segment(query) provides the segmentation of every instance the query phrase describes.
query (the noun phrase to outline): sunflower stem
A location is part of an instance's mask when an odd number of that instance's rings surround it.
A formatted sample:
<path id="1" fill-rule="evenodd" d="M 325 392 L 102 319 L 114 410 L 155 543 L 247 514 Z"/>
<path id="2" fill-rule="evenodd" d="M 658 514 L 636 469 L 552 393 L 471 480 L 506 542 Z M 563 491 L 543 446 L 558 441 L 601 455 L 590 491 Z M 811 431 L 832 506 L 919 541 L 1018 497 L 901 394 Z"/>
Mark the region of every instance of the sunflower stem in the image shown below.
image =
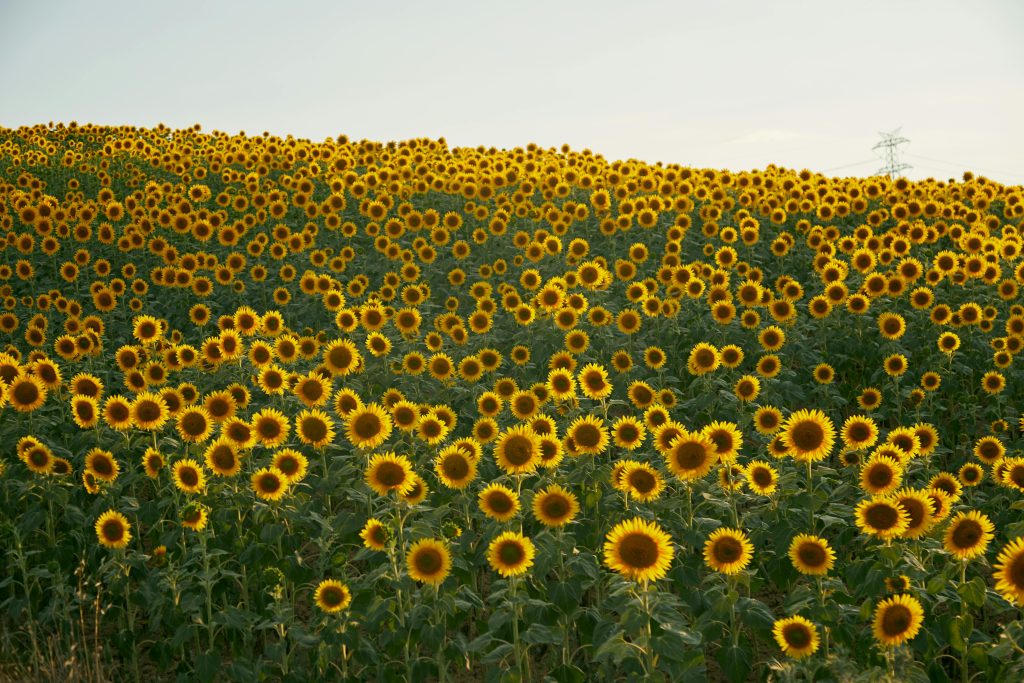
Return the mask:
<path id="1" fill-rule="evenodd" d="M 438 648 L 437 655 L 438 683 L 444 683 L 447 679 L 447 669 L 444 650 L 444 633 L 446 633 L 446 628 L 442 630 L 442 642 Z M 442 619 L 441 612 L 439 608 L 440 602 L 440 584 L 434 584 L 434 620 L 437 625 L 442 625 Z"/>
<path id="2" fill-rule="evenodd" d="M 961 653 L 960 661 L 961 679 L 962 683 L 967 683 L 970 681 L 967 656 L 969 648 L 967 646 L 970 633 L 961 635 L 965 641 L 963 649 Z M 960 587 L 964 586 L 966 582 L 966 573 L 967 559 L 960 559 Z M 968 610 L 966 601 L 961 595 L 961 627 Z"/>
<path id="3" fill-rule="evenodd" d="M 812 470 L 812 463 L 809 457 L 806 461 L 806 469 L 808 500 L 808 523 L 809 533 L 813 534 L 815 521 L 814 508 L 814 486 Z"/>

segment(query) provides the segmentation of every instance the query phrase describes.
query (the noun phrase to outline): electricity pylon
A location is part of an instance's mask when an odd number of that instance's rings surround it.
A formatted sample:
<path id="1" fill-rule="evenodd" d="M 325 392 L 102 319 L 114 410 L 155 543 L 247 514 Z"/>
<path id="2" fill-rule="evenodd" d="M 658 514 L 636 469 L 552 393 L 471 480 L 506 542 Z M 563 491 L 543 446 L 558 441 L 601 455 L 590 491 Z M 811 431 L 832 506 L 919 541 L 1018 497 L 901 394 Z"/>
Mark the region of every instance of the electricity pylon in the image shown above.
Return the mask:
<path id="1" fill-rule="evenodd" d="M 889 133 L 879 132 L 883 139 L 872 148 L 882 159 L 885 163 L 884 167 L 878 170 L 878 174 L 884 174 L 892 178 L 899 176 L 903 170 L 912 169 L 912 166 L 901 161 L 899 157 L 899 145 L 909 143 L 909 139 L 901 136 L 901 128 L 898 128 Z"/>

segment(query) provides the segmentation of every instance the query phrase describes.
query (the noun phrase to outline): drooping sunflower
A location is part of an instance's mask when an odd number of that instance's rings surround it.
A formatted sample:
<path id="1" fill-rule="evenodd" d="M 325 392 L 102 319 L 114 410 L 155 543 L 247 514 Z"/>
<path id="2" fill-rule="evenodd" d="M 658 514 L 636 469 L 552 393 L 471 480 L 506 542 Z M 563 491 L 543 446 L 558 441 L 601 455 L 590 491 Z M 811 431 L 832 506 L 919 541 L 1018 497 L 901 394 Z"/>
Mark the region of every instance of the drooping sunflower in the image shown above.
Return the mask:
<path id="1" fill-rule="evenodd" d="M 958 559 L 963 560 L 972 559 L 984 554 L 990 541 L 994 538 L 994 525 L 987 516 L 976 510 L 966 512 L 959 512 L 951 520 L 943 538 L 944 549 Z"/>
<path id="2" fill-rule="evenodd" d="M 99 517 L 95 524 L 95 530 L 99 543 L 105 547 L 113 549 L 124 549 L 133 538 L 130 532 L 131 526 L 126 516 L 116 510 L 108 510 Z"/>
<path id="3" fill-rule="evenodd" d="M 440 451 L 434 462 L 435 471 L 443 484 L 452 489 L 463 489 L 471 483 L 476 476 L 476 462 L 470 458 L 464 450 L 454 445 L 446 447 Z"/>
<path id="4" fill-rule="evenodd" d="M 906 594 L 899 594 L 886 599 L 879 603 L 876 607 L 873 624 L 873 631 L 875 639 L 883 646 L 896 646 L 914 638 L 919 631 L 923 622 L 924 612 L 920 602 L 915 598 Z"/>
<path id="5" fill-rule="evenodd" d="M 705 544 L 703 553 L 706 564 L 712 569 L 728 575 L 739 573 L 749 564 L 753 557 L 753 546 L 744 531 L 733 528 L 723 527 L 712 532 Z"/>
<path id="6" fill-rule="evenodd" d="M 828 457 L 834 445 L 835 431 L 832 421 L 820 410 L 816 409 L 809 410 L 801 409 L 790 415 L 785 422 L 781 431 L 783 441 L 794 459 L 804 462 L 821 460 Z"/>
<path id="7" fill-rule="evenodd" d="M 407 569 L 410 577 L 417 581 L 437 586 L 441 584 L 450 572 L 451 566 L 451 556 L 447 546 L 443 541 L 428 538 L 418 540 L 411 545 L 406 556 Z"/>
<path id="8" fill-rule="evenodd" d="M 392 452 L 377 453 L 370 459 L 364 474 L 365 482 L 376 492 L 382 496 L 387 496 L 389 492 L 395 491 L 400 495 L 408 493 L 413 484 L 413 465 L 406 455 L 397 455 Z"/>
<path id="9" fill-rule="evenodd" d="M 512 489 L 500 484 L 492 483 L 481 491 L 478 498 L 480 508 L 487 516 L 500 522 L 508 521 L 517 514 L 520 504 L 518 495 Z"/>
<path id="10" fill-rule="evenodd" d="M 887 496 L 882 496 L 864 500 L 859 503 L 855 511 L 857 527 L 864 533 L 876 536 L 884 540 L 888 540 L 899 535 L 905 531 L 909 523 L 909 514 L 906 509 Z"/>
<path id="11" fill-rule="evenodd" d="M 569 426 L 566 437 L 572 439 L 577 453 L 598 455 L 604 452 L 610 440 L 608 430 L 601 417 L 588 414 L 576 418 Z"/>
<path id="12" fill-rule="evenodd" d="M 489 565 L 503 577 L 517 576 L 526 573 L 533 564 L 535 553 L 535 547 L 531 540 L 520 533 L 512 531 L 505 531 L 495 538 L 488 547 L 487 554 Z"/>
<path id="13" fill-rule="evenodd" d="M 281 500 L 287 492 L 288 486 L 288 477 L 274 467 L 265 467 L 259 469 L 252 474 L 250 482 L 252 490 L 260 499 L 273 502 Z"/>
<path id="14" fill-rule="evenodd" d="M 834 567 L 835 553 L 826 540 L 817 536 L 806 534 L 798 534 L 792 541 L 788 550 L 788 554 L 794 567 L 802 574 L 824 576 Z"/>
<path id="15" fill-rule="evenodd" d="M 701 433 L 685 431 L 682 435 L 673 440 L 665 457 L 669 469 L 680 479 L 684 481 L 692 481 L 703 478 L 718 461 L 718 456 L 713 442 Z"/>
<path id="16" fill-rule="evenodd" d="M 352 597 L 349 588 L 343 583 L 339 581 L 328 579 L 320 582 L 317 587 L 314 594 L 314 601 L 319 608 L 326 613 L 334 613 L 339 612 L 349 606 Z"/>
<path id="17" fill-rule="evenodd" d="M 579 504 L 575 495 L 568 490 L 556 484 L 552 484 L 536 493 L 533 498 L 532 507 L 534 517 L 540 522 L 546 526 L 554 528 L 560 527 L 572 521 L 579 512 Z"/>
<path id="18" fill-rule="evenodd" d="M 819 635 L 814 624 L 802 616 L 795 616 L 774 621 L 773 634 L 777 643 L 786 655 L 797 659 L 806 657 L 816 652 L 819 646 Z"/>
<path id="19" fill-rule="evenodd" d="M 659 580 L 666 575 L 674 554 L 671 538 L 657 523 L 644 520 L 639 517 L 619 522 L 608 534 L 604 546 L 604 564 L 609 568 L 621 574 L 628 579 L 642 583 Z"/>
<path id="20" fill-rule="evenodd" d="M 177 461 L 172 468 L 172 473 L 175 485 L 178 489 L 186 493 L 195 493 L 201 491 L 205 485 L 205 476 L 202 468 L 199 462 L 191 458 L 188 458 Z"/>
<path id="21" fill-rule="evenodd" d="M 997 557 L 994 566 L 994 577 L 996 581 L 996 590 L 1010 603 L 1019 606 L 1024 606 L 1024 536 L 1016 538 L 1005 545 Z"/>
<path id="22" fill-rule="evenodd" d="M 380 445 L 390 436 L 392 429 L 392 424 L 389 414 L 383 407 L 376 403 L 371 403 L 354 409 L 348 416 L 346 426 L 346 436 L 353 445 L 363 449 L 372 449 Z"/>

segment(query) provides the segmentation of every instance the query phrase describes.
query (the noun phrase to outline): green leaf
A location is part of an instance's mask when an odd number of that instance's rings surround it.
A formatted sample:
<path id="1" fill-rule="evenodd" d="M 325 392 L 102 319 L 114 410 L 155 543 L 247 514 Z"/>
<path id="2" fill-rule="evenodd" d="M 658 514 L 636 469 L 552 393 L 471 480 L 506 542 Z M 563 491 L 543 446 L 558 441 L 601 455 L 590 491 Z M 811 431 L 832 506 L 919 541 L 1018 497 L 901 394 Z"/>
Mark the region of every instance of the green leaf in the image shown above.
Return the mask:
<path id="1" fill-rule="evenodd" d="M 586 673 L 579 668 L 574 666 L 563 664 L 551 670 L 550 675 L 557 683 L 584 683 L 587 679 Z"/>
<path id="2" fill-rule="evenodd" d="M 212 683 L 220 668 L 221 664 L 220 654 L 211 651 L 200 654 L 196 659 L 196 673 L 197 679 L 203 683 Z"/>
<path id="3" fill-rule="evenodd" d="M 522 637 L 524 642 L 531 644 L 556 644 L 562 641 L 561 636 L 548 626 L 538 623 L 532 623 Z"/>
<path id="4" fill-rule="evenodd" d="M 986 585 L 984 580 L 980 577 L 976 577 L 971 580 L 959 586 L 957 590 L 962 599 L 969 605 L 973 607 L 979 607 L 984 604 L 986 595 Z"/>
<path id="5" fill-rule="evenodd" d="M 716 658 L 727 678 L 733 683 L 741 683 L 746 680 L 750 672 L 752 664 L 752 654 L 749 648 L 745 647 L 741 644 L 735 645 L 730 644 L 719 649 Z"/>

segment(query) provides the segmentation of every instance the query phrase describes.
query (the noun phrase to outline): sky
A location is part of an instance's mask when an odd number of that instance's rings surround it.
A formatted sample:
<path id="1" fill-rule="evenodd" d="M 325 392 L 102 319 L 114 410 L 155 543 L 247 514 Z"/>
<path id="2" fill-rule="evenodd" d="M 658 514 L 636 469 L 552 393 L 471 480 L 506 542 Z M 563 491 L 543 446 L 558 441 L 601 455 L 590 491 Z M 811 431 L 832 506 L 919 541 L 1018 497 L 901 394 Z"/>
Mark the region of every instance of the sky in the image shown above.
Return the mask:
<path id="1" fill-rule="evenodd" d="M 40 2 L 0 0 L 0 127 L 52 122 L 185 126 L 200 123 L 204 130 L 290 135 L 318 140 L 339 135 L 381 141 L 444 137 L 451 146 L 517 147 L 529 144 L 591 150 L 606 157 L 742 170 L 771 164 L 838 175 L 870 176 L 883 166 L 873 148 L 882 133 L 900 128 L 909 142 L 900 147 L 908 178 L 958 178 L 968 169 L 1006 184 L 1024 184 L 1024 2 L 1017 0 L 925 0 L 653 2 L 642 1 L 386 2 L 143 1 Z"/>

